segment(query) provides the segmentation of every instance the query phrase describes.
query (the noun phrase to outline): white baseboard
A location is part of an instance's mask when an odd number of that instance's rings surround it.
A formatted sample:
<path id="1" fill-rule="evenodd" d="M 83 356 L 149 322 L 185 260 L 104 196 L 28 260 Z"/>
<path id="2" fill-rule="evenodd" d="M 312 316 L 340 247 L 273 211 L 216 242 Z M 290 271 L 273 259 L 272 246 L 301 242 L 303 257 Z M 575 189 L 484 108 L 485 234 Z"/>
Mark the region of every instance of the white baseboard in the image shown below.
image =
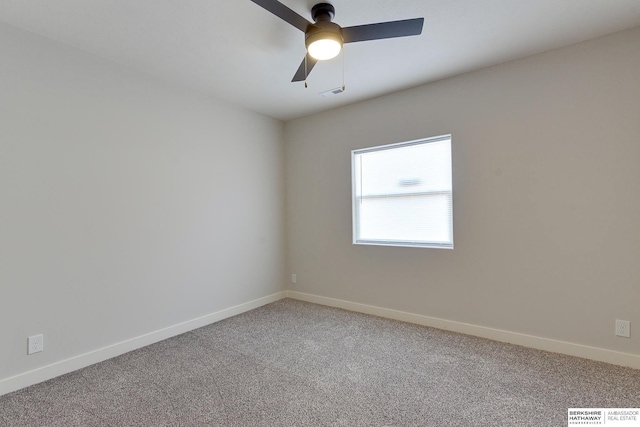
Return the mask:
<path id="1" fill-rule="evenodd" d="M 632 368 L 640 369 L 640 356 L 621 352 L 529 335 L 453 321 L 369 305 L 304 293 L 293 291 L 286 291 L 287 297 L 299 300 L 348 310 L 406 322 L 465 334 L 542 350 L 599 361 Z"/>
<path id="2" fill-rule="evenodd" d="M 105 347 L 82 354 L 4 379 L 0 380 L 0 396 L 18 390 L 91 365 L 186 332 L 199 328 L 279 300 L 286 297 L 286 291 L 283 291 L 206 315 L 139 336 Z"/>
<path id="3" fill-rule="evenodd" d="M 426 316 L 358 303 L 293 291 L 283 291 L 184 322 L 67 359 L 4 379 L 0 380 L 0 396 L 100 362 L 157 342 L 254 309 L 287 297 L 295 299 L 406 322 L 524 346 L 633 368 L 640 369 L 640 356 L 621 352 L 490 328 Z"/>

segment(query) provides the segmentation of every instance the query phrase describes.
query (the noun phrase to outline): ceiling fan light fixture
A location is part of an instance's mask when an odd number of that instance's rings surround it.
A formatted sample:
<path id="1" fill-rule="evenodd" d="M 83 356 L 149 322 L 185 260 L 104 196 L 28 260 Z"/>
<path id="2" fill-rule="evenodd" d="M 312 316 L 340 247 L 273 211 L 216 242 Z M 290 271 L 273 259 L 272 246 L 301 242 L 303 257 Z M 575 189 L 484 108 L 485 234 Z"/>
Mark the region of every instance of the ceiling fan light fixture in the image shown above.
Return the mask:
<path id="1" fill-rule="evenodd" d="M 341 36 L 333 32 L 325 31 L 321 32 L 317 32 L 310 36 L 306 40 L 306 45 L 309 55 L 318 60 L 327 60 L 335 57 L 341 52 L 343 41 Z"/>
<path id="2" fill-rule="evenodd" d="M 347 27 L 342 27 L 332 21 L 335 16 L 335 7 L 329 3 L 317 3 L 311 9 L 311 14 L 314 24 L 277 0 L 250 0 L 301 31 L 305 33 L 305 44 L 307 51 L 291 82 L 306 82 L 307 77 L 318 61 L 333 58 L 339 54 L 344 43 L 349 43 L 412 36 L 421 34 L 425 18 L 417 18 L 383 22 Z"/>

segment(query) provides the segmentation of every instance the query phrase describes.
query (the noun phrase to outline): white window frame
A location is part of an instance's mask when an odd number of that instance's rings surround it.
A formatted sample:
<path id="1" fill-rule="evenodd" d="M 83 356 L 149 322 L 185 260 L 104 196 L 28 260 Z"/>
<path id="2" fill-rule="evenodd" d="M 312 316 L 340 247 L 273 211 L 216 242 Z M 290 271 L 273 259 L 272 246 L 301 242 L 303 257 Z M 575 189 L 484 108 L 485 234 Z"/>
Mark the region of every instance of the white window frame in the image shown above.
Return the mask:
<path id="1" fill-rule="evenodd" d="M 450 134 L 397 143 L 352 150 L 351 154 L 352 172 L 352 219 L 353 245 L 360 245 L 394 246 L 432 248 L 453 249 L 453 183 L 451 182 L 450 190 L 442 191 L 423 192 L 414 194 L 420 196 L 449 194 L 451 205 L 449 219 L 449 227 L 450 239 L 446 242 L 438 241 L 416 240 L 400 240 L 366 239 L 360 238 L 359 233 L 360 228 L 359 223 L 359 206 L 363 197 L 359 196 L 360 191 L 356 188 L 358 184 L 359 178 L 355 176 L 357 168 L 355 163 L 359 154 L 370 152 L 388 150 L 405 147 L 413 145 L 419 145 L 448 140 L 451 145 L 452 136 Z M 452 182 L 453 171 L 451 169 L 451 174 L 449 178 Z M 392 193 L 384 196 L 391 197 L 396 195 Z M 405 193 L 402 195 L 413 195 Z M 380 197 L 378 196 L 367 196 L 370 197 Z"/>

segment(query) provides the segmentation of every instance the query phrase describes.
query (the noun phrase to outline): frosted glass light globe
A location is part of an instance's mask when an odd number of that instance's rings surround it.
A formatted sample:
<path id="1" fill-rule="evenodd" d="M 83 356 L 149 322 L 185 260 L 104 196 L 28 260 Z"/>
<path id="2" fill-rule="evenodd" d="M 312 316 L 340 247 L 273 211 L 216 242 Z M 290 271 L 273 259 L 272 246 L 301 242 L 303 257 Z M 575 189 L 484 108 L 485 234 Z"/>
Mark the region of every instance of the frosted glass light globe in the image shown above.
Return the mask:
<path id="1" fill-rule="evenodd" d="M 318 60 L 326 60 L 331 59 L 337 56 L 340 52 L 342 45 L 336 40 L 328 38 L 320 39 L 313 42 L 308 46 L 308 53 L 314 58 Z"/>

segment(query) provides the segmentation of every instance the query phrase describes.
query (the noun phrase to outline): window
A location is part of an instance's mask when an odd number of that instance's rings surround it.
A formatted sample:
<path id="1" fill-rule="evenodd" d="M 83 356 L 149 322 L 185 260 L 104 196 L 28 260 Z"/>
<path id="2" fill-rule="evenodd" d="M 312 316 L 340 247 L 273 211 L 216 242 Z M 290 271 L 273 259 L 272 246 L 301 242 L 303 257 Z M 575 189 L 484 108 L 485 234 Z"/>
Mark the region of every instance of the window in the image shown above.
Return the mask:
<path id="1" fill-rule="evenodd" d="M 353 217 L 353 244 L 362 244 L 398 246 L 411 246 L 453 249 L 452 187 L 451 135 L 436 137 L 352 151 Z"/>

